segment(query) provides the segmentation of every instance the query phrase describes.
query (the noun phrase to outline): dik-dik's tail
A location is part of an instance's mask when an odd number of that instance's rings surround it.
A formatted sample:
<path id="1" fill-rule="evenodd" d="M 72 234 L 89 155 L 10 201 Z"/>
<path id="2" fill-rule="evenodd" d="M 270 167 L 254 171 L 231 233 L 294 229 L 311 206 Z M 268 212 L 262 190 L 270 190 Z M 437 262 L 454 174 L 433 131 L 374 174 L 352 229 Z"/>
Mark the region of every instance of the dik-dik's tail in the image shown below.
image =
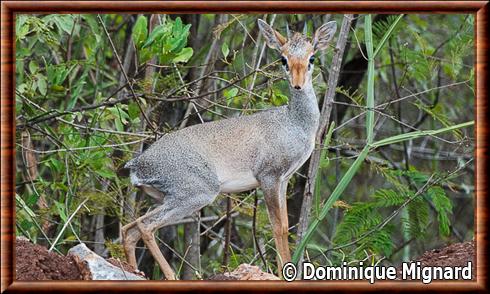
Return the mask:
<path id="1" fill-rule="evenodd" d="M 136 165 L 136 159 L 138 158 L 134 158 L 130 160 L 124 165 L 124 169 L 130 169 Z"/>

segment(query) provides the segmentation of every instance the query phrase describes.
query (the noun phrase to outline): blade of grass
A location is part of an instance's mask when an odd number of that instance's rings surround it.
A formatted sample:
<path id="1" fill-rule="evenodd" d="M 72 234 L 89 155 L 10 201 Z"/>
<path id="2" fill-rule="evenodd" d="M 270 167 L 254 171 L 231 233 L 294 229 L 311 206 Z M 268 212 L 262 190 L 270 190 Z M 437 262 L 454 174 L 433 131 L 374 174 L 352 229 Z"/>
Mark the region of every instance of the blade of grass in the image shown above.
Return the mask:
<path id="1" fill-rule="evenodd" d="M 52 251 L 55 247 L 57 243 L 63 234 L 69 224 L 73 218 L 81 208 L 89 199 L 90 198 L 86 198 L 85 200 L 81 202 L 75 210 L 70 216 L 63 226 L 61 230 L 52 244 L 48 251 Z"/>
<path id="2" fill-rule="evenodd" d="M 365 41 L 368 58 L 368 69 L 367 88 L 366 109 L 367 107 L 366 119 L 366 123 L 367 145 L 373 142 L 374 123 L 374 69 L 373 45 L 372 36 L 372 24 L 371 15 L 365 15 Z"/>
<path id="3" fill-rule="evenodd" d="M 392 24 L 388 30 L 383 36 L 375 51 L 373 55 L 373 58 L 377 58 L 376 57 L 380 51 L 380 50 L 391 35 L 393 31 L 397 25 L 404 15 L 405 14 L 402 14 L 397 17 L 397 18 Z"/>
<path id="4" fill-rule="evenodd" d="M 300 258 L 305 248 L 319 224 L 325 218 L 333 204 L 340 196 L 348 185 L 357 171 L 363 161 L 366 157 L 369 151 L 368 145 L 366 145 L 359 156 L 350 167 L 344 175 L 324 205 L 318 217 L 313 220 L 305 234 L 303 238 L 302 242 L 300 242 L 293 255 L 292 260 L 293 263 L 296 264 Z"/>
<path id="5" fill-rule="evenodd" d="M 418 138 L 424 136 L 430 136 L 450 131 L 474 125 L 474 121 L 471 121 L 463 123 L 444 128 L 440 129 L 432 130 L 424 130 L 411 132 L 397 135 L 377 141 L 371 144 L 371 147 L 376 148 L 383 146 L 401 142 Z"/>
<path id="6" fill-rule="evenodd" d="M 51 241 L 43 230 L 40 224 L 37 222 L 36 217 L 37 216 L 26 204 L 21 197 L 17 194 L 15 195 L 17 203 L 21 206 L 21 208 L 27 213 L 31 220 L 34 225 L 43 236 L 49 245 L 53 245 Z M 58 253 L 62 253 L 60 251 L 55 248 L 55 249 Z M 32 239 L 31 242 L 36 243 Z"/>

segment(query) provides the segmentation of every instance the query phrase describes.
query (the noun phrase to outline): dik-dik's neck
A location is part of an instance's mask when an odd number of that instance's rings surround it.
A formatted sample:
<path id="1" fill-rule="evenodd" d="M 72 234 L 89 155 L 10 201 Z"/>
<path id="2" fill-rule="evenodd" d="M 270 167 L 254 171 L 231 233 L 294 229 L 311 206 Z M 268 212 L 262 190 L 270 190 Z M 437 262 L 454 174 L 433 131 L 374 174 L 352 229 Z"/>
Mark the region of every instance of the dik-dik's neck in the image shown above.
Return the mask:
<path id="1" fill-rule="evenodd" d="M 301 124 L 303 128 L 313 130 L 316 132 L 319 123 L 319 119 L 320 113 L 319 114 L 318 104 L 314 90 L 311 82 L 307 82 L 301 90 L 297 90 L 292 88 L 290 89 L 290 93 L 291 93 L 288 106 L 289 114 L 291 118 L 295 119 L 297 123 Z"/>

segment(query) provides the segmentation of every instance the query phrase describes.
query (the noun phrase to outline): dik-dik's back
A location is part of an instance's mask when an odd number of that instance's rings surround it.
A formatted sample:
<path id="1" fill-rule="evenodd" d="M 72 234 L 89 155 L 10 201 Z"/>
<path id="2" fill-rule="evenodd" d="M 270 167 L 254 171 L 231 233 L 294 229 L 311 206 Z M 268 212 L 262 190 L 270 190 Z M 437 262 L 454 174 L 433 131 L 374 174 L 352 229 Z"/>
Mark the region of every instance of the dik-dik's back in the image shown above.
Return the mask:
<path id="1" fill-rule="evenodd" d="M 318 110 L 311 112 L 308 124 L 302 126 L 300 121 L 296 121 L 295 117 L 290 115 L 289 107 L 278 107 L 258 114 L 211 122 L 193 126 L 165 135 L 138 157 L 129 162 L 126 166 L 131 168 L 131 178 L 134 185 L 152 185 L 158 182 L 162 184 L 166 182 L 170 183 L 181 177 L 195 176 L 197 185 L 204 177 L 211 181 L 216 181 L 220 192 L 240 192 L 258 187 L 260 179 L 267 175 L 273 174 L 278 177 L 285 176 L 304 162 L 312 151 L 314 134 L 318 124 Z"/>

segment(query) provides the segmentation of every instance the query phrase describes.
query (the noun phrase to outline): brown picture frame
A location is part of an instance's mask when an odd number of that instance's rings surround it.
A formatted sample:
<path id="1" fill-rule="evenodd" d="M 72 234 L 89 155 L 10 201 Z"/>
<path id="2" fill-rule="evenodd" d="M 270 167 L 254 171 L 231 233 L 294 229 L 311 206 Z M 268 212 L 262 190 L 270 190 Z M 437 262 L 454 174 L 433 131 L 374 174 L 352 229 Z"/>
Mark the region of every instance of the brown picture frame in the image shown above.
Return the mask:
<path id="1" fill-rule="evenodd" d="M 1 290 L 10 293 L 35 292 L 94 292 L 125 291 L 129 292 L 158 291 L 180 292 L 185 291 L 252 291 L 256 292 L 275 291 L 383 291 L 426 290 L 446 292 L 463 291 L 473 291 L 484 292 L 488 291 L 487 267 L 486 262 L 488 244 L 487 243 L 488 206 L 486 177 L 488 153 L 488 96 L 486 88 L 489 46 L 488 39 L 488 1 L 239 1 L 52 1 L 2 1 L 1 6 L 1 197 Z M 471 13 L 475 15 L 476 118 L 475 136 L 476 140 L 476 168 L 475 235 L 477 243 L 477 281 L 432 282 L 429 286 L 418 282 L 380 282 L 370 285 L 367 281 L 349 282 L 321 281 L 296 281 L 292 282 L 276 281 L 143 281 L 57 281 L 27 282 L 14 280 L 15 204 L 14 200 L 15 186 L 15 143 L 14 56 L 14 21 L 16 13 L 143 13 L 141 12 L 176 13 L 326 13 Z"/>

